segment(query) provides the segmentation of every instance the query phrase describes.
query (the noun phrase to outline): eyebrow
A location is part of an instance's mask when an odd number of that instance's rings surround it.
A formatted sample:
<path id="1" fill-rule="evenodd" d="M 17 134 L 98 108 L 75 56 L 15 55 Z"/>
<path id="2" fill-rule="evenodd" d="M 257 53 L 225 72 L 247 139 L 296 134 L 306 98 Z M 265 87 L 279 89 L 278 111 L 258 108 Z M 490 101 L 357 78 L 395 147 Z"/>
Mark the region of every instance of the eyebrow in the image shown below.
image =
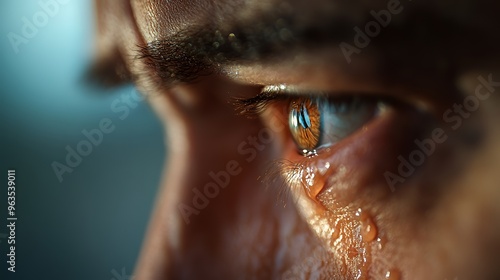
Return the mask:
<path id="1" fill-rule="evenodd" d="M 338 16 L 307 21 L 300 21 L 295 14 L 261 14 L 254 17 L 251 22 L 235 19 L 219 24 L 214 23 L 201 26 L 192 26 L 159 40 L 152 41 L 145 46 L 139 46 L 137 58 L 144 61 L 162 81 L 169 85 L 181 82 L 190 82 L 201 76 L 219 72 L 223 65 L 245 64 L 277 61 L 301 52 L 312 52 L 320 47 L 331 46 L 333 51 L 341 52 L 338 44 L 345 42 L 354 45 L 353 41 L 355 33 L 354 27 L 364 28 L 366 24 L 373 19 L 367 10 L 367 17 L 358 18 L 346 16 Z M 415 9 L 402 16 L 400 20 L 395 20 L 399 15 L 392 15 L 393 19 L 387 27 L 381 27 L 380 35 L 373 38 L 369 46 L 369 54 L 375 54 L 383 59 L 385 67 L 380 72 L 401 71 L 400 67 L 431 68 L 429 62 L 435 67 L 436 61 L 446 60 L 446 64 L 456 66 L 456 60 L 461 57 L 478 57 L 486 53 L 488 46 L 492 46 L 491 30 L 483 30 L 476 28 L 462 17 L 441 16 L 432 10 Z"/>
<path id="2" fill-rule="evenodd" d="M 250 63 L 283 56 L 301 48 L 308 48 L 326 38 L 332 38 L 331 34 L 336 34 L 336 38 L 343 38 L 347 36 L 346 23 L 338 21 L 330 27 L 310 28 L 291 25 L 284 17 L 268 20 L 265 23 L 255 24 L 235 23 L 229 27 L 213 26 L 192 27 L 174 34 L 165 39 L 152 41 L 139 49 L 138 58 L 143 60 L 157 72 L 162 79 L 169 81 L 175 81 L 188 82 L 203 74 L 211 73 L 216 70 L 216 66 L 234 63 Z"/>

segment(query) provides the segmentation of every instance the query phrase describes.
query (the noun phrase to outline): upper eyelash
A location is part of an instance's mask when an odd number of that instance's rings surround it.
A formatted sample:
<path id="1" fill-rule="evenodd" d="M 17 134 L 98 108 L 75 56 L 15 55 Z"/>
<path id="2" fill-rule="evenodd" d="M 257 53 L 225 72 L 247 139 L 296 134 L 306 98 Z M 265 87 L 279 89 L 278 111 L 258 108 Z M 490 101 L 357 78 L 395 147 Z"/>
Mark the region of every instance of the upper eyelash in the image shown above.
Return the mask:
<path id="1" fill-rule="evenodd" d="M 280 101 L 285 101 L 297 98 L 314 98 L 323 97 L 327 100 L 332 101 L 332 97 L 327 95 L 325 92 L 312 92 L 306 90 L 302 91 L 295 87 L 283 85 L 273 85 L 269 86 L 265 86 L 259 94 L 250 98 L 233 98 L 233 104 L 238 114 L 253 118 L 264 112 L 265 109 L 275 102 Z M 347 96 L 352 95 L 352 93 L 344 93 L 338 92 L 336 100 L 338 102 L 344 100 L 345 102 Z M 354 100 L 359 100 L 359 92 L 356 96 L 347 98 L 354 98 Z M 364 98 L 372 99 L 375 97 L 366 95 Z M 338 106 L 345 105 L 345 103 L 341 102 Z"/>
<path id="2" fill-rule="evenodd" d="M 294 86 L 290 86 L 282 84 L 280 85 L 273 85 L 265 86 L 258 95 L 250 98 L 235 98 L 233 103 L 237 111 L 240 115 L 244 115 L 250 117 L 255 117 L 261 113 L 269 106 L 273 103 L 278 101 L 289 100 L 293 98 L 304 97 L 316 97 L 325 94 L 321 92 L 304 94 Z"/>
<path id="3" fill-rule="evenodd" d="M 285 96 L 274 92 L 262 91 L 257 95 L 250 98 L 235 98 L 233 103 L 238 114 L 243 115 L 250 117 L 255 117 L 261 113 L 270 105 L 278 100 L 282 100 Z"/>

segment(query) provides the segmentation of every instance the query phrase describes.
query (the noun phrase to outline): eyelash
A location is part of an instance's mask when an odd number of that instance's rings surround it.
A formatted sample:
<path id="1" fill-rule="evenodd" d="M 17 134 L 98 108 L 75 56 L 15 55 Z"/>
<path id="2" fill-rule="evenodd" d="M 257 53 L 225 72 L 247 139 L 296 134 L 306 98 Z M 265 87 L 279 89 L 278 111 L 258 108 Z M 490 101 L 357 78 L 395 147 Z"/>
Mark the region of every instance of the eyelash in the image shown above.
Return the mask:
<path id="1" fill-rule="evenodd" d="M 301 92 L 300 90 L 293 87 L 288 87 L 284 85 L 280 85 L 276 86 L 266 86 L 260 93 L 253 97 L 249 98 L 234 98 L 233 104 L 238 114 L 251 118 L 254 118 L 265 111 L 270 106 L 279 102 L 283 102 L 288 104 L 292 101 L 300 98 L 307 99 L 316 99 L 320 98 L 330 102 L 336 102 L 338 105 L 348 101 L 351 101 L 355 98 L 361 98 L 368 101 L 372 101 L 382 99 L 387 103 L 396 103 L 396 101 L 389 97 L 387 97 L 383 94 L 369 94 L 358 93 L 353 97 L 353 92 L 337 92 L 335 98 L 331 98 L 327 93 L 320 91 L 305 93 Z M 371 96 L 376 96 L 375 98 Z"/>
<path id="2" fill-rule="evenodd" d="M 272 186 L 275 191 L 277 191 L 277 200 L 286 205 L 289 198 L 293 198 L 293 193 L 301 193 L 301 188 L 305 187 L 298 177 L 305 168 L 305 164 L 311 160 L 304 157 L 304 159 L 298 162 L 294 162 L 284 159 L 272 161 L 268 165 L 264 174 L 259 180 L 266 186 Z"/>
<path id="3" fill-rule="evenodd" d="M 275 103 L 279 101 L 284 101 L 289 100 L 293 97 L 288 94 L 282 94 L 278 91 L 262 90 L 259 94 L 254 97 L 250 98 L 234 98 L 234 105 L 237 112 L 241 115 L 252 118 L 256 117 L 263 112 L 266 108 Z"/>

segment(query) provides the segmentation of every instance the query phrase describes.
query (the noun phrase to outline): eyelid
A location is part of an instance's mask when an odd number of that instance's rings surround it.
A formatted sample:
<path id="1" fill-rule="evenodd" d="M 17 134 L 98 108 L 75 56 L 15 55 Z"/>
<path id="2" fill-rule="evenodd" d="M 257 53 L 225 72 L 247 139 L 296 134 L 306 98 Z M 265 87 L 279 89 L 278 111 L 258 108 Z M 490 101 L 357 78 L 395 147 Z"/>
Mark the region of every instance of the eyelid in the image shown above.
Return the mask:
<path id="1" fill-rule="evenodd" d="M 301 95 L 301 93 L 306 92 L 311 92 L 315 95 L 318 94 L 316 95 L 326 94 L 322 91 L 313 91 L 293 85 L 281 84 L 277 85 L 271 85 L 265 86 L 262 90 L 262 92 L 277 93 L 275 94 Z"/>
<path id="2" fill-rule="evenodd" d="M 379 92 L 353 91 L 335 91 L 331 92 L 310 90 L 292 85 L 282 84 L 275 85 L 264 86 L 259 94 L 250 98 L 235 98 L 233 102 L 237 112 L 241 115 L 251 118 L 257 117 L 262 113 L 271 105 L 280 101 L 289 101 L 289 100 L 301 97 L 308 97 L 312 98 L 323 97 L 326 99 L 339 98 L 347 98 L 358 97 L 370 99 L 382 99 L 387 101 L 390 103 L 399 103 L 404 104 L 407 102 L 396 99 L 390 94 Z"/>
<path id="3" fill-rule="evenodd" d="M 250 98 L 235 98 L 234 103 L 237 112 L 241 115 L 249 117 L 256 117 L 264 111 L 268 107 L 274 103 L 279 101 L 288 100 L 292 98 L 303 97 L 313 97 L 326 96 L 326 93 L 321 91 L 314 91 L 302 89 L 293 85 L 279 84 L 277 85 L 272 85 L 264 86 L 259 94 Z"/>

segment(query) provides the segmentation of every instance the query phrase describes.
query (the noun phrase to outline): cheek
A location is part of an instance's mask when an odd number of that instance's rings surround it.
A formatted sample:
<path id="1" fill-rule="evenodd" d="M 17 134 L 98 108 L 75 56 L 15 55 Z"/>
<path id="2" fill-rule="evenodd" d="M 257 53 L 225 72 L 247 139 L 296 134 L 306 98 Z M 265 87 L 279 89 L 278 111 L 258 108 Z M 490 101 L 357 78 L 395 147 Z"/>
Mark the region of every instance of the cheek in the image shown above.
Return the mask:
<path id="1" fill-rule="evenodd" d="M 421 255 L 419 242 L 430 244 L 430 240 L 420 230 L 431 224 L 424 213 L 440 205 L 442 196 L 437 195 L 443 186 L 425 183 L 425 176 L 439 177 L 429 167 L 441 158 L 445 147 L 435 147 L 434 158 L 418 169 L 417 165 L 411 175 L 400 175 L 401 157 L 406 158 L 415 150 L 415 140 L 422 140 L 431 137 L 428 127 L 433 127 L 430 119 L 414 113 L 392 112 L 373 121 L 344 141 L 312 158 L 305 159 L 300 155 L 292 142 L 288 141 L 284 147 L 285 158 L 298 163 L 281 169 L 282 174 L 286 179 L 299 211 L 310 227 L 335 256 L 332 264 L 339 267 L 344 277 L 362 279 L 373 277 L 384 277 L 392 274 L 392 279 L 397 279 L 401 275 L 417 275 L 414 268 L 418 262 L 415 257 Z M 389 183 L 385 175 L 388 171 L 398 175 L 404 180 L 396 188 Z M 420 260 L 421 267 L 428 265 L 423 256 Z"/>
<path id="2" fill-rule="evenodd" d="M 500 272 L 498 265 L 498 255 L 500 251 L 500 207 L 499 200 L 500 196 L 498 164 L 500 163 L 500 136 L 497 122 L 486 128 L 489 135 L 474 157 L 462 157 L 463 165 L 453 173 L 452 179 L 446 181 L 448 190 L 432 217 L 432 234 L 429 234 L 432 241 L 440 246 L 436 246 L 429 252 L 434 252 L 450 263 L 450 267 L 454 267 L 458 275 L 464 275 L 459 279 L 498 279 Z"/>

